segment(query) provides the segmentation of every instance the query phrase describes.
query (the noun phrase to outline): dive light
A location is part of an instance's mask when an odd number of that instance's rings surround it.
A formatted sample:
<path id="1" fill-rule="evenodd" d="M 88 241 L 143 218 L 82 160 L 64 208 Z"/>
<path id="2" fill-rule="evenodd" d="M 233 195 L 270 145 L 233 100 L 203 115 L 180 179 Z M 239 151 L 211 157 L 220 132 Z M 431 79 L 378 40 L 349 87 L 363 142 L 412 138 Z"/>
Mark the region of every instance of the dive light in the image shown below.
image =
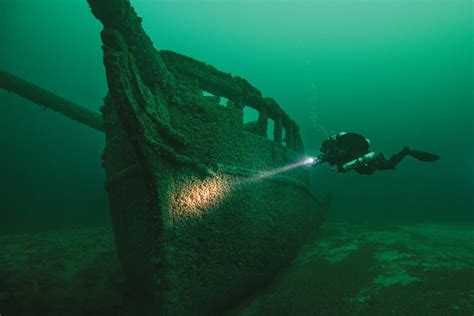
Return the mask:
<path id="1" fill-rule="evenodd" d="M 320 158 L 316 157 L 308 157 L 304 162 L 305 165 L 311 166 L 315 166 L 322 163 L 322 160 Z"/>

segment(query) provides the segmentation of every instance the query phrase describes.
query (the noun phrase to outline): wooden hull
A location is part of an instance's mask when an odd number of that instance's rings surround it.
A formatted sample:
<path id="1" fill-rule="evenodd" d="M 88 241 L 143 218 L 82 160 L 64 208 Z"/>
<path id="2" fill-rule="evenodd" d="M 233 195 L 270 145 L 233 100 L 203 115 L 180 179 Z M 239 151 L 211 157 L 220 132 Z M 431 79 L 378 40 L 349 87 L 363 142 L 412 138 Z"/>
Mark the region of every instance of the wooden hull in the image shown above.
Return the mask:
<path id="1" fill-rule="evenodd" d="M 144 310 L 166 315 L 209 314 L 220 312 L 264 283 L 291 260 L 310 231 L 316 229 L 318 216 L 310 207 L 311 195 L 308 190 L 308 171 L 304 168 L 295 168 L 282 174 L 262 177 L 262 172 L 301 162 L 303 147 L 298 127 L 272 99 L 262 97 L 260 92 L 241 78 L 230 76 L 200 62 L 169 53 L 167 65 L 141 28 L 141 21 L 126 0 L 89 0 L 94 14 L 105 24 L 102 36 L 109 95 L 102 110 L 106 137 L 106 146 L 103 159 L 119 258 L 131 283 L 144 301 Z M 243 106 L 251 106 L 259 111 L 259 118 L 252 129 L 243 128 Z M 202 89 L 231 100 L 226 106 L 219 105 L 219 97 L 203 97 Z M 274 141 L 267 139 L 267 123 L 270 118 L 275 121 Z"/>
<path id="2" fill-rule="evenodd" d="M 136 308 L 126 308 L 136 315 L 152 314 L 175 315 L 220 313 L 263 284 L 292 259 L 309 233 L 318 228 L 327 204 L 316 211 L 317 200 L 310 194 L 308 187 L 308 171 L 302 167 L 271 175 L 263 173 L 303 161 L 303 147 L 298 127 L 273 99 L 265 98 L 244 79 L 227 74 L 196 60 L 171 52 L 157 52 L 141 27 L 141 22 L 127 0 L 88 0 L 94 14 L 104 25 L 102 36 L 109 94 L 102 109 L 102 118 L 97 114 L 7 73 L 0 71 L 0 87 L 19 94 L 106 134 L 106 146 L 103 157 L 116 244 L 120 261 L 136 297 L 142 297 Z M 258 122 L 243 126 L 243 109 L 247 105 L 259 111 Z M 273 140 L 267 139 L 268 119 L 274 120 Z M 227 107 L 219 104 L 220 96 L 228 99 Z M 203 97 L 203 90 L 214 93 L 215 97 Z"/>
<path id="3" fill-rule="evenodd" d="M 250 170 L 268 170 L 293 163 L 301 157 L 293 152 L 260 136 L 243 131 L 241 112 L 217 105 L 207 104 L 208 108 L 204 117 L 214 117 L 211 123 L 201 116 L 197 117 L 187 109 L 177 109 L 171 114 L 174 127 L 190 139 L 186 152 L 211 160 L 222 167 L 212 176 L 204 176 L 196 170 L 173 165 L 161 158 L 156 157 L 156 171 L 159 190 L 155 199 L 159 199 L 159 208 L 150 207 L 150 197 L 142 174 L 150 170 L 142 170 L 137 161 L 126 136 L 116 118 L 113 107 L 104 108 L 107 142 L 104 157 L 113 222 L 119 256 L 125 271 L 133 283 L 151 297 L 150 303 L 161 313 L 170 315 L 201 314 L 220 311 L 261 285 L 292 259 L 305 239 L 309 230 L 315 229 L 316 212 L 309 207 L 310 197 L 307 190 L 308 176 L 305 169 L 294 170 L 275 177 L 258 180 Z"/>

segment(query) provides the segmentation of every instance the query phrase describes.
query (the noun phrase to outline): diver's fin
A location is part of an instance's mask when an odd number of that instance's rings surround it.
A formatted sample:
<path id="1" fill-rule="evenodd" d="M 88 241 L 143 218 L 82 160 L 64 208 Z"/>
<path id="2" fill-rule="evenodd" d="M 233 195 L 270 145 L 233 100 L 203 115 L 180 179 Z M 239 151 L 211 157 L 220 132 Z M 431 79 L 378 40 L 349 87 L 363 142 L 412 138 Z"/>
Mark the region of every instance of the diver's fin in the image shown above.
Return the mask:
<path id="1" fill-rule="evenodd" d="M 426 162 L 434 162 L 438 160 L 440 158 L 439 155 L 438 155 L 431 153 L 417 150 L 411 149 L 409 151 L 409 155 L 419 160 Z"/>

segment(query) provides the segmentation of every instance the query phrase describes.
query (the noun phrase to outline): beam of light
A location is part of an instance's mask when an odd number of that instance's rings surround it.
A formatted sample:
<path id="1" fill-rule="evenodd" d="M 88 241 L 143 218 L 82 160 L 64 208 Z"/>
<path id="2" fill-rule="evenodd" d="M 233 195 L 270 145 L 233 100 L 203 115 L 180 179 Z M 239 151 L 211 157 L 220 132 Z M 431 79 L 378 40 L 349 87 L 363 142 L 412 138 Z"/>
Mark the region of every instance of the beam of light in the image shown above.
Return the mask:
<path id="1" fill-rule="evenodd" d="M 315 165 L 320 161 L 316 158 L 308 157 L 300 161 L 279 168 L 261 172 L 256 175 L 245 180 L 235 181 L 223 175 L 216 176 L 202 180 L 195 178 L 189 178 L 184 182 L 177 181 L 177 187 L 171 196 L 169 207 L 173 209 L 178 218 L 185 218 L 191 216 L 198 216 L 212 209 L 217 207 L 227 198 L 231 191 L 235 190 L 242 185 L 248 184 L 285 172 L 298 168 Z"/>
<path id="2" fill-rule="evenodd" d="M 298 168 L 309 166 L 311 166 L 318 163 L 318 162 L 317 158 L 309 157 L 308 157 L 304 159 L 304 160 L 291 164 L 278 168 L 266 171 L 261 172 L 256 176 L 252 177 L 252 180 L 260 180 L 285 172 Z"/>

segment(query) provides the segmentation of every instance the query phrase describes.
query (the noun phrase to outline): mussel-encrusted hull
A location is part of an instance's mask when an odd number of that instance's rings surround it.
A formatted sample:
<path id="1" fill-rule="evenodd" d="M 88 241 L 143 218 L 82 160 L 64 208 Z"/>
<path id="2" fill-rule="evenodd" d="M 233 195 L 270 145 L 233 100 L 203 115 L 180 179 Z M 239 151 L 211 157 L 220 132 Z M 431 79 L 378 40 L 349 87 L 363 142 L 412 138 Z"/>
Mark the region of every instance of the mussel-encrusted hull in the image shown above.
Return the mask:
<path id="1" fill-rule="evenodd" d="M 145 300 L 146 311 L 168 315 L 209 314 L 221 311 L 262 283 L 292 259 L 314 222 L 309 206 L 308 175 L 304 168 L 296 168 L 281 175 L 261 177 L 259 172 L 280 168 L 301 161 L 302 144 L 298 127 L 274 100 L 265 98 L 245 81 L 219 72 L 214 68 L 179 55 L 165 54 L 169 65 L 165 64 L 141 26 L 141 21 L 127 0 L 88 0 L 94 14 L 105 26 L 101 34 L 109 93 L 103 111 L 106 145 L 104 161 L 114 229 L 119 257 L 124 269 L 134 288 Z M 258 122 L 244 130 L 242 108 L 248 105 L 259 111 Z M 225 107 L 219 104 L 220 97 L 204 97 L 201 90 L 208 90 L 231 101 Z M 267 139 L 267 122 L 274 119 L 274 141 Z"/>
<path id="2" fill-rule="evenodd" d="M 183 134 L 188 140 L 187 153 L 194 153 L 194 157 L 201 160 L 208 159 L 220 167 L 214 175 L 204 175 L 191 167 L 173 164 L 157 155 L 153 171 L 144 170 L 137 161 L 128 139 L 116 119 L 113 107 L 109 106 L 104 109 L 107 143 L 104 159 L 107 175 L 110 201 L 119 257 L 127 274 L 138 288 L 150 293 L 158 311 L 169 315 L 203 314 L 221 310 L 262 284 L 293 258 L 314 223 L 314 213 L 309 210 L 309 197 L 307 191 L 307 172 L 301 169 L 286 173 L 284 178 L 259 178 L 244 170 L 266 170 L 291 163 L 300 158 L 296 153 L 265 138 L 243 131 L 241 112 L 203 101 L 199 107 L 176 108 L 170 112 L 174 128 Z M 156 175 L 159 189 L 155 197 L 150 197 L 143 177 L 151 173 Z M 159 200 L 158 208 L 152 204 L 149 200 Z"/>

